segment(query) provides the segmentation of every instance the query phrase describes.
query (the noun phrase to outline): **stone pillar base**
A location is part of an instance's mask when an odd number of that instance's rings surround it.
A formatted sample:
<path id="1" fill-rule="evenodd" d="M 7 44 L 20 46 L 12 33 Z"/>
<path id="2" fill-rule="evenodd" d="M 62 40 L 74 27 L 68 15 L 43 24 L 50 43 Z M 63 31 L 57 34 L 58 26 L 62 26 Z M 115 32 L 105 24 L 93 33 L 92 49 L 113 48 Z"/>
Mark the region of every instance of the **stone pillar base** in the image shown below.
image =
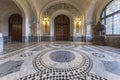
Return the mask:
<path id="1" fill-rule="evenodd" d="M 0 34 L 0 52 L 3 52 L 3 47 L 4 43 L 3 40 L 3 36 L 1 32 Z"/>

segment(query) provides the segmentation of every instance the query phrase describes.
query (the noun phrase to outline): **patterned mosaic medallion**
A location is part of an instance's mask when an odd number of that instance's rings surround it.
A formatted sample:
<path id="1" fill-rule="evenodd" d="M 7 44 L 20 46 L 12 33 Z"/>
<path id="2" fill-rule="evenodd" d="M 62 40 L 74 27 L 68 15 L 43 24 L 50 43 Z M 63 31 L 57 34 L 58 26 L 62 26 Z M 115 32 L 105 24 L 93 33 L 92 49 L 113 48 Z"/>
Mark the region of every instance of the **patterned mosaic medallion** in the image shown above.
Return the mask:
<path id="1" fill-rule="evenodd" d="M 65 49 L 56 49 L 52 50 L 54 49 L 48 49 L 50 50 L 46 50 L 42 52 L 35 58 L 33 62 L 34 68 L 38 71 L 50 71 L 48 70 L 61 71 L 62 69 L 63 73 L 65 71 L 69 71 L 67 72 L 71 71 L 78 70 L 78 71 L 83 73 L 85 72 L 89 72 L 91 69 L 92 65 L 92 61 L 88 56 L 83 53 L 80 52 L 76 50 L 71 49 L 73 50 Z"/>
<path id="2" fill-rule="evenodd" d="M 57 42 L 55 43 L 46 45 L 46 47 L 55 48 L 73 48 L 79 46 L 77 44 L 73 44 L 68 42 L 64 43 L 66 42 Z"/>
<path id="3" fill-rule="evenodd" d="M 62 47 L 66 47 L 73 46 L 69 43 L 55 43 L 52 45 Z"/>
<path id="4" fill-rule="evenodd" d="M 50 55 L 51 60 L 55 61 L 56 62 L 69 62 L 75 59 L 75 55 L 69 51 L 56 51 L 51 54 Z"/>
<path id="5" fill-rule="evenodd" d="M 105 55 L 98 53 L 92 53 L 93 56 L 100 58 L 105 58 Z"/>

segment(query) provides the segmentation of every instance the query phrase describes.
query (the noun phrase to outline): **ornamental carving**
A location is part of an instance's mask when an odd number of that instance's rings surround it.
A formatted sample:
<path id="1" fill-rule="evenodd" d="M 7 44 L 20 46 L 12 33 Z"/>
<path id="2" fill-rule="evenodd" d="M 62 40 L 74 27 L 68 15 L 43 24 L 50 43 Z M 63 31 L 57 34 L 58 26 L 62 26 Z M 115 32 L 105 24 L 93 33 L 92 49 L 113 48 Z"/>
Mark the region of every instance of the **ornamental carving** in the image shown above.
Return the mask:
<path id="1" fill-rule="evenodd" d="M 74 15 L 79 15 L 80 14 L 79 10 L 70 4 L 62 3 L 58 3 L 60 4 L 56 4 L 50 7 L 46 10 L 45 10 L 44 14 L 47 14 L 48 16 L 52 15 L 55 11 L 62 9 L 62 10 L 66 10 L 70 12 Z"/>
<path id="2" fill-rule="evenodd" d="M 93 43 L 95 45 L 106 45 L 105 33 L 106 27 L 102 24 L 101 24 L 100 20 L 94 28 L 93 27 L 94 32 Z"/>

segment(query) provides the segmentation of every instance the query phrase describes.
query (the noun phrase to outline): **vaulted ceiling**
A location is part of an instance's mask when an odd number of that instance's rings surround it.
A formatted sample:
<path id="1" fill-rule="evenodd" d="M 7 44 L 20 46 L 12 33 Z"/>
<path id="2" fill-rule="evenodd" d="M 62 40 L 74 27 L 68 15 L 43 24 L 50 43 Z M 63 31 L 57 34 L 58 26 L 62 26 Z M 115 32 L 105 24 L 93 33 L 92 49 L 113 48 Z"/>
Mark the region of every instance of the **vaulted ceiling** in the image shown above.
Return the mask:
<path id="1" fill-rule="evenodd" d="M 70 1 L 70 2 L 75 4 L 79 6 L 81 8 L 86 10 L 90 5 L 93 0 L 32 0 L 30 1 L 34 2 L 34 4 L 38 11 L 39 10 L 40 10 L 48 4 L 54 1 L 62 1 L 60 2 L 65 1 Z"/>
<path id="2" fill-rule="evenodd" d="M 7 14 L 8 12 L 8 14 L 12 12 L 17 12 L 15 11 L 20 12 L 20 10 L 13 1 L 9 0 L 0 0 L 0 15 Z"/>
<path id="3" fill-rule="evenodd" d="M 96 14 L 96 11 L 100 12 L 103 8 L 110 0 L 0 0 L 0 15 L 1 15 L 6 12 L 6 13 L 13 12 L 23 13 L 21 12 L 25 13 L 30 16 L 33 15 L 39 16 L 37 15 L 39 15 L 41 10 L 46 6 L 51 3 L 55 1 L 61 2 L 66 1 L 64 2 L 68 1 L 74 4 L 80 8 L 83 12 L 87 19 L 88 15 L 90 17 L 95 14 Z"/>

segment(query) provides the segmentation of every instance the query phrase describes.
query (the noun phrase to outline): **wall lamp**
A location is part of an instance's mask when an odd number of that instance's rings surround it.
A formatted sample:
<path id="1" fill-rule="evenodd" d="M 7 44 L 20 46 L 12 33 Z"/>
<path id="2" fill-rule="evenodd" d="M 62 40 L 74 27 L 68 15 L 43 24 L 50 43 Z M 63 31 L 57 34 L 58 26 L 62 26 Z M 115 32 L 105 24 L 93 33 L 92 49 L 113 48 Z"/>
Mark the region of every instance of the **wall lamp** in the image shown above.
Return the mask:
<path id="1" fill-rule="evenodd" d="M 80 28 L 81 24 L 81 20 L 79 16 L 75 18 L 75 22 L 76 32 L 79 33 Z"/>
<path id="2" fill-rule="evenodd" d="M 49 17 L 45 16 L 44 18 L 43 16 L 43 25 L 45 29 L 45 32 L 48 32 L 49 24 Z"/>

